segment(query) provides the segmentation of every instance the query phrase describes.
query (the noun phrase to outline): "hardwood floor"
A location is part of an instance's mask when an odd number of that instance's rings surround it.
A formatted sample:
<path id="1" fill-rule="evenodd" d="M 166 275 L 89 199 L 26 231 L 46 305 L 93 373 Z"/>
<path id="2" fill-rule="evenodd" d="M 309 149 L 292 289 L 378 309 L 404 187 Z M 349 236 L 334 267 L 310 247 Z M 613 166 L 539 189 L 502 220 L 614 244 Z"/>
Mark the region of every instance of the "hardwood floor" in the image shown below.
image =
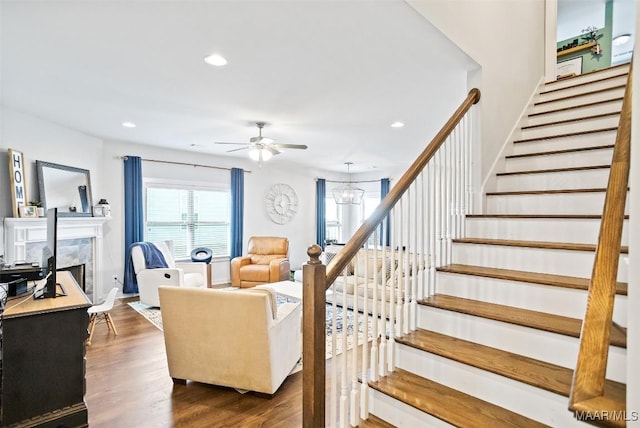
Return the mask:
<path id="1" fill-rule="evenodd" d="M 131 299 L 117 300 L 111 313 L 119 335 L 115 336 L 109 332 L 104 324 L 97 324 L 91 345 L 87 347 L 86 394 L 90 427 L 250 427 L 302 427 L 302 372 L 290 375 L 271 399 L 251 393 L 241 394 L 233 389 L 191 382 L 186 385 L 173 385 L 168 373 L 164 344 L 163 333 L 125 303 Z M 361 427 L 389 427 L 393 426 L 372 416 L 360 424 Z"/>
<path id="2" fill-rule="evenodd" d="M 272 399 L 250 393 L 242 394 L 233 389 L 191 382 L 186 385 L 173 385 L 168 373 L 162 332 L 122 301 L 118 301 L 111 313 L 119 335 L 115 336 L 102 324 L 96 326 L 92 343 L 87 349 L 86 386 L 86 400 L 89 411 L 89 423 L 91 427 L 301 427 L 301 400 L 302 372 L 296 373 L 288 377 Z"/>

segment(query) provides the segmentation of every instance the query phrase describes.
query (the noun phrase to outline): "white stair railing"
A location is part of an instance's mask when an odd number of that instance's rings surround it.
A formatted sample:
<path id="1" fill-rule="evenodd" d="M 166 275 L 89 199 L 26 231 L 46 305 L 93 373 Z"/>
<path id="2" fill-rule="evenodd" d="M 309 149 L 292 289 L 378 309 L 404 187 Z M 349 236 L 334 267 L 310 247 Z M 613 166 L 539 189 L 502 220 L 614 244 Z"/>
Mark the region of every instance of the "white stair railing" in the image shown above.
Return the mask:
<path id="1" fill-rule="evenodd" d="M 310 285 L 314 287 L 331 285 L 332 352 L 330 376 L 329 425 L 344 428 L 357 425 L 369 416 L 369 381 L 374 383 L 396 369 L 395 345 L 398 339 L 415 331 L 418 325 L 418 301 L 430 297 L 437 291 L 436 268 L 451 263 L 452 241 L 464 234 L 464 217 L 470 212 L 472 127 L 471 106 L 479 100 L 479 91 L 473 89 L 465 101 L 421 155 L 344 248 L 338 252 L 326 268 L 326 283 Z M 320 389 L 307 384 L 307 380 L 325 382 L 313 377 L 313 369 L 304 366 L 303 426 L 316 427 L 324 424 L 324 406 L 318 406 L 311 416 L 304 415 L 310 392 Z M 314 257 L 320 253 L 312 246 L 308 253 L 312 259 L 304 268 L 304 277 L 317 278 L 316 269 L 325 269 Z M 321 328 L 317 320 L 307 323 L 305 318 L 305 338 L 308 329 Z M 304 304 L 307 309 L 307 283 L 305 278 Z M 339 356 L 337 335 L 341 335 Z M 390 227 L 386 226 L 386 216 L 390 217 Z"/>

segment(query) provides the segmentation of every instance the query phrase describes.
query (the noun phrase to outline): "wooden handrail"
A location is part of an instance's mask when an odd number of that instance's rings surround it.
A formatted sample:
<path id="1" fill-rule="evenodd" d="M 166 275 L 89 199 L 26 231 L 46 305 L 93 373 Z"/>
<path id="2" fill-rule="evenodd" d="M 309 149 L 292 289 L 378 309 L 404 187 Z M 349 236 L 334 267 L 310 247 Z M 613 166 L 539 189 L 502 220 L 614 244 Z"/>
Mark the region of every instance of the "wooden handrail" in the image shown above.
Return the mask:
<path id="1" fill-rule="evenodd" d="M 388 215 L 396 203 L 422 171 L 426 165 L 471 107 L 479 101 L 481 96 L 479 89 L 473 88 L 469 92 L 466 98 L 441 129 L 434 137 L 429 144 L 390 191 L 380 204 L 369 217 L 360 227 L 345 246 L 333 259 L 327 266 L 326 287 L 329 288 L 384 218 Z"/>
<path id="2" fill-rule="evenodd" d="M 604 389 L 616 283 L 620 253 L 624 214 L 628 185 L 630 162 L 632 68 L 631 64 L 627 81 L 606 194 L 602 219 L 590 285 L 585 317 L 582 326 L 580 346 L 576 368 L 574 373 L 569 405 L 570 409 L 574 411 L 581 409 L 580 403 L 603 396 Z"/>

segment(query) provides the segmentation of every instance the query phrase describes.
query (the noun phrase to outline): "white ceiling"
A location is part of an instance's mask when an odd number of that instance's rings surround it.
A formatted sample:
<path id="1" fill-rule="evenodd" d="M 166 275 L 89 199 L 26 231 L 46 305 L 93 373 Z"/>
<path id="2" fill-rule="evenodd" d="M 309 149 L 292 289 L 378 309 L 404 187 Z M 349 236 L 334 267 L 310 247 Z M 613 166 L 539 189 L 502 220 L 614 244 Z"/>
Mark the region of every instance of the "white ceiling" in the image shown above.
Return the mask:
<path id="1" fill-rule="evenodd" d="M 263 134 L 283 143 L 308 144 L 309 150 L 290 150 L 277 157 L 330 171 L 344 172 L 344 161 L 354 161 L 352 172 L 370 171 L 373 167 L 389 169 L 408 165 L 464 97 L 467 70 L 477 66 L 403 1 L 104 1 L 93 0 L 1 1 L 1 100 L 4 105 L 107 140 L 120 140 L 220 155 L 246 156 L 246 152 L 225 153 L 229 146 L 213 145 L 214 141 L 246 142 L 256 134 L 255 121 L 268 122 Z M 215 68 L 203 63 L 203 57 L 218 52 L 230 62 L 225 67 Z M 399 119 L 407 125 L 395 130 L 388 125 Z M 135 130 L 121 127 L 123 120 L 137 123 Z"/>

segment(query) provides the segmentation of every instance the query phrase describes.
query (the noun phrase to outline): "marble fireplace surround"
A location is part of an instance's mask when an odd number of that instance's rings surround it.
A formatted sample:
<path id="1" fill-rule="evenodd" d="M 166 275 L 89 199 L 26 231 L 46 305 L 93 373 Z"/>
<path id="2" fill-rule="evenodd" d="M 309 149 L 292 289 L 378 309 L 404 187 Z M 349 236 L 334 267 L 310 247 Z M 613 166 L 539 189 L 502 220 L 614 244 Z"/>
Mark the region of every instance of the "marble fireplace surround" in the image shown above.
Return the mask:
<path id="1" fill-rule="evenodd" d="M 57 235 L 58 241 L 58 253 L 64 253 L 60 249 L 65 247 L 65 242 L 82 247 L 82 242 L 86 241 L 85 247 L 91 247 L 91 254 L 86 257 L 91 265 L 86 267 L 87 277 L 87 295 L 95 302 L 100 296 L 100 290 L 102 290 L 103 270 L 103 225 L 109 219 L 104 217 L 59 217 Z M 34 244 L 43 244 L 46 240 L 46 218 L 4 218 L 5 263 L 13 263 L 17 261 L 42 262 L 38 258 L 31 255 L 28 248 Z M 58 268 L 67 267 L 60 264 L 59 259 Z"/>

